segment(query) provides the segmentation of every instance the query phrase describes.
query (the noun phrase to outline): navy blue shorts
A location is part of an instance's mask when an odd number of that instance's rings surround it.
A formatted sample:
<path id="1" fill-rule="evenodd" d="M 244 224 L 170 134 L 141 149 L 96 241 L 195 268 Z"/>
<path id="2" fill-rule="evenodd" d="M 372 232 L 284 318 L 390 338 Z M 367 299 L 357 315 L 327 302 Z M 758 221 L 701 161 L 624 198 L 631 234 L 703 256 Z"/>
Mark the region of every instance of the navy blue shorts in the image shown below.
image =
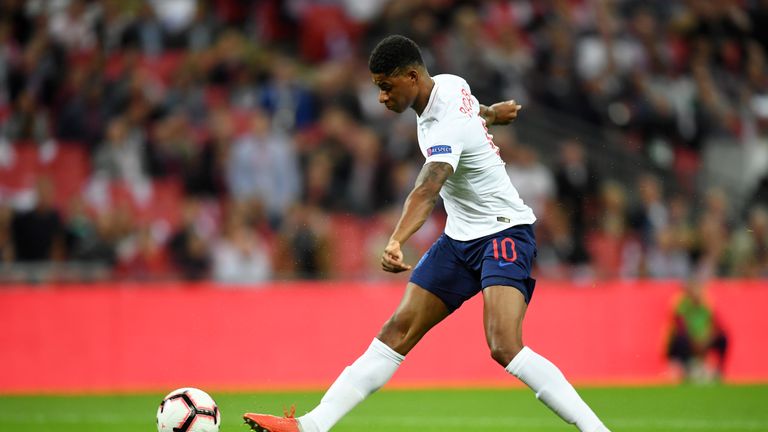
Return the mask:
<path id="1" fill-rule="evenodd" d="M 531 278 L 531 271 L 536 252 L 535 238 L 532 225 L 518 225 L 494 234 L 470 241 L 457 241 L 443 234 L 438 239 L 424 255 L 413 270 L 410 281 L 438 296 L 447 306 L 451 312 L 486 287 L 496 285 L 511 286 L 521 291 L 525 298 L 526 304 L 530 302 L 535 286 L 535 279 Z"/>

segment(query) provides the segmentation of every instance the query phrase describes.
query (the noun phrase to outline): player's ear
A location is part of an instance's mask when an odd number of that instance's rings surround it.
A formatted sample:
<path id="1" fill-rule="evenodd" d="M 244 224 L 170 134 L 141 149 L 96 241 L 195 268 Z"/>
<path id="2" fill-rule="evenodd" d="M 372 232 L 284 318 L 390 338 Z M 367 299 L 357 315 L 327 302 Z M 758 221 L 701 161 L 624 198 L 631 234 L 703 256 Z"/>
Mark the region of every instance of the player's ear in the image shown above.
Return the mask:
<path id="1" fill-rule="evenodd" d="M 419 81 L 419 71 L 415 68 L 411 68 L 407 71 L 406 76 L 414 83 L 415 83 Z"/>

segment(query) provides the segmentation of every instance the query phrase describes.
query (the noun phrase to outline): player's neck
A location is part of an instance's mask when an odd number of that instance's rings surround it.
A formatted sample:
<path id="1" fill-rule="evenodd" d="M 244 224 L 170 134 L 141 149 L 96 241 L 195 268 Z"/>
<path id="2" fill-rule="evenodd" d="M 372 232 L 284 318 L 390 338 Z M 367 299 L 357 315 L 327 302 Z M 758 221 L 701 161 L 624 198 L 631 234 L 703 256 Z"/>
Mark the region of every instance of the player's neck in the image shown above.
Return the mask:
<path id="1" fill-rule="evenodd" d="M 414 102 L 411 106 L 417 114 L 419 116 L 421 116 L 428 103 L 430 99 L 431 93 L 435 85 L 435 83 L 431 76 L 425 74 L 425 79 L 419 82 L 419 92 Z"/>

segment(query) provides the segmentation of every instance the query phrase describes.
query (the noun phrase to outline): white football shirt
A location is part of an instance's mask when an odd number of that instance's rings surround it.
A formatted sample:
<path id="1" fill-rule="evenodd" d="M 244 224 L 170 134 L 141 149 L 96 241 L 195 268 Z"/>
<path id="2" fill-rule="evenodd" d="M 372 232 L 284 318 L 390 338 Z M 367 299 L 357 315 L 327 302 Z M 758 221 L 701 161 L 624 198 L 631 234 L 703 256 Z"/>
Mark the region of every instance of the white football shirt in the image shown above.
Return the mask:
<path id="1" fill-rule="evenodd" d="M 440 192 L 448 216 L 444 233 L 452 239 L 463 241 L 475 239 L 498 232 L 515 225 L 534 223 L 536 219 L 531 209 L 524 204 L 505 171 L 504 164 L 479 112 L 479 104 L 465 80 L 455 75 L 444 74 L 433 77 L 435 84 L 426 107 L 421 115 L 417 117 L 418 139 L 421 150 L 426 159 L 425 163 L 444 162 L 452 165 L 454 172 L 446 181 Z"/>

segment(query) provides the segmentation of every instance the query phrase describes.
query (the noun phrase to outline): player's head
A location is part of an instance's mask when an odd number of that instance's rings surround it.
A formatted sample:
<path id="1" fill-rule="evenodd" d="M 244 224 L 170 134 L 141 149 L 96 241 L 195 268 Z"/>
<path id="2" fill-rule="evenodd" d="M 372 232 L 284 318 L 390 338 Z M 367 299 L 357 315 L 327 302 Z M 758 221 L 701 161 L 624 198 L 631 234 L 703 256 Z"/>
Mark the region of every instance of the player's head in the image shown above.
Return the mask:
<path id="1" fill-rule="evenodd" d="M 369 67 L 374 83 L 380 88 L 379 101 L 386 105 L 388 109 L 399 113 L 404 111 L 412 105 L 419 91 L 418 85 L 421 77 L 427 74 L 419 48 L 415 42 L 405 36 L 393 35 L 385 38 L 379 42 L 372 52 L 369 59 Z"/>
<path id="2" fill-rule="evenodd" d="M 704 302 L 704 297 L 705 283 L 704 277 L 697 275 L 691 277 L 685 281 L 684 290 L 688 298 L 696 304 L 700 304 Z"/>

